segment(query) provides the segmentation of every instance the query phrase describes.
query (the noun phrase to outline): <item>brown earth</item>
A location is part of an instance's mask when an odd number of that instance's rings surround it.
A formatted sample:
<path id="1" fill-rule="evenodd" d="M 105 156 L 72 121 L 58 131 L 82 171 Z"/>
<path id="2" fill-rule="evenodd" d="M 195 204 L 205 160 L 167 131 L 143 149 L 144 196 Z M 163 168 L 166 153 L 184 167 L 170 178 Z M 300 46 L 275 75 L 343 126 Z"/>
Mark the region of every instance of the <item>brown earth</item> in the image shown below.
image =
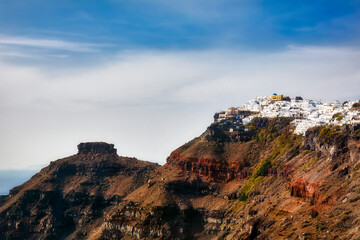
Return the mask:
<path id="1" fill-rule="evenodd" d="M 360 131 L 358 127 L 324 128 L 311 129 L 304 137 L 292 135 L 290 119 L 272 119 L 255 119 L 246 133 L 241 130 L 230 133 L 219 124 L 213 124 L 199 137 L 182 146 L 171 153 L 164 166 L 159 167 L 155 164 L 118 156 L 112 146 L 104 143 L 88 143 L 79 148 L 78 154 L 52 163 L 22 185 L 11 190 L 9 195 L 0 198 L 0 239 L 224 239 L 360 239 Z"/>

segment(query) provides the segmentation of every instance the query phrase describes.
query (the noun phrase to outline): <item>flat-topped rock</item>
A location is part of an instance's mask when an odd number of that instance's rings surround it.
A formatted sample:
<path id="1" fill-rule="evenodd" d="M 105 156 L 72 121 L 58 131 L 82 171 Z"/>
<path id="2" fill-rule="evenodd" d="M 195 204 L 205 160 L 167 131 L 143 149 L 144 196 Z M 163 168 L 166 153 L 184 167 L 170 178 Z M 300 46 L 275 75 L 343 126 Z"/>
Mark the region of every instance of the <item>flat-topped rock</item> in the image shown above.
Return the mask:
<path id="1" fill-rule="evenodd" d="M 110 144 L 103 142 L 88 142 L 84 143 L 80 143 L 77 147 L 78 147 L 78 152 L 79 154 L 93 153 L 107 153 L 116 154 L 117 150 L 114 148 L 114 144 Z"/>

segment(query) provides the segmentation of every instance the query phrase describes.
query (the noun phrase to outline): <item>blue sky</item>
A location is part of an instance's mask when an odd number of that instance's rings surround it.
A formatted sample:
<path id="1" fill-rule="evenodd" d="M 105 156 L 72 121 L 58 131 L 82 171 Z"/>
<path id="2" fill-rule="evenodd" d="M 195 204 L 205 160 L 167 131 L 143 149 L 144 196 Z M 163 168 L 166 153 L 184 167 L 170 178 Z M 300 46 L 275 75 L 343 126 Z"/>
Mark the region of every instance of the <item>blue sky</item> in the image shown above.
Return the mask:
<path id="1" fill-rule="evenodd" d="M 243 48 L 257 50 L 272 50 L 290 45 L 359 45 L 360 1 L 337 0 L 327 1 L 323 0 L 313 1 L 283 1 L 277 0 L 267 1 L 253 0 L 221 1 L 217 0 L 209 1 L 200 0 L 196 1 L 186 0 L 125 1 L 121 0 L 101 1 L 51 1 L 39 0 L 17 1 L 1 1 L 0 2 L 0 27 L 2 35 L 19 36 L 33 38 L 59 39 L 74 42 L 97 43 L 94 49 L 111 52 L 115 49 L 141 48 L 172 49 L 234 48 Z"/>
<path id="2" fill-rule="evenodd" d="M 36 168 L 46 165 L 52 160 L 76 153 L 76 144 L 86 141 L 104 141 L 114 143 L 120 155 L 133 156 L 163 164 L 171 151 L 202 133 L 211 122 L 214 112 L 233 106 L 238 106 L 253 97 L 277 92 L 293 97 L 299 95 L 305 98 L 329 100 L 352 100 L 360 98 L 360 1 L 336 0 L 298 1 L 262 0 L 172 0 L 136 1 L 114 0 L 64 0 L 60 1 L 30 0 L 0 0 L 0 133 L 0 169 Z"/>

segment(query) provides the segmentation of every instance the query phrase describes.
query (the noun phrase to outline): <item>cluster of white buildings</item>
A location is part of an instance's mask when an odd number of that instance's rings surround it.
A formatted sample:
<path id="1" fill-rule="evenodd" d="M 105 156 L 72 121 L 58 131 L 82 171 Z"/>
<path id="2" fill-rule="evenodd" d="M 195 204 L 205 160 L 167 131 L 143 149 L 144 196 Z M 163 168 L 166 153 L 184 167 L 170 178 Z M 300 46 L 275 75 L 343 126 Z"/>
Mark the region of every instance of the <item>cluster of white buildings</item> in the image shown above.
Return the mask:
<path id="1" fill-rule="evenodd" d="M 220 122 L 225 119 L 237 117 L 235 118 L 241 119 L 244 125 L 250 124 L 252 119 L 256 117 L 268 117 L 272 118 L 279 117 L 291 117 L 295 118 L 292 123 L 295 127 L 294 133 L 297 134 L 304 135 L 309 128 L 317 126 L 328 125 L 360 124 L 360 113 L 359 108 L 353 108 L 354 101 L 350 101 L 343 104 L 337 101 L 324 102 L 313 100 L 304 100 L 300 97 L 296 97 L 295 99 L 278 100 L 277 95 L 274 94 L 270 97 L 257 97 L 236 108 L 230 108 L 224 111 L 219 112 L 216 121 Z M 245 111 L 248 111 L 254 113 L 252 115 L 245 117 L 240 114 Z"/>

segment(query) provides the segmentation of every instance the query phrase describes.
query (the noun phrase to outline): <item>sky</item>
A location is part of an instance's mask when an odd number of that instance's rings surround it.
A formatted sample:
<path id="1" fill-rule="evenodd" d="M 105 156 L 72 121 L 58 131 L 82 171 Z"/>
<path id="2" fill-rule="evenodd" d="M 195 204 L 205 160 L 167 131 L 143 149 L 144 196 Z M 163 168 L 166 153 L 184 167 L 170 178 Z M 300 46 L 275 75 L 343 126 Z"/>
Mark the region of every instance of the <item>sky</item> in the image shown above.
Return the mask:
<path id="1" fill-rule="evenodd" d="M 25 1 L 0 0 L 0 169 L 38 169 L 57 159 L 77 153 L 77 143 L 89 141 L 103 141 L 115 144 L 119 155 L 128 156 L 164 164 L 171 151 L 201 134 L 212 121 L 215 112 L 233 106 L 237 106 L 254 97 L 270 95 L 274 92 L 318 100 L 356 100 L 360 98 L 360 0 L 279 1 L 251 0 L 178 0 L 128 1 L 122 0 L 62 1 L 29 0 Z"/>

